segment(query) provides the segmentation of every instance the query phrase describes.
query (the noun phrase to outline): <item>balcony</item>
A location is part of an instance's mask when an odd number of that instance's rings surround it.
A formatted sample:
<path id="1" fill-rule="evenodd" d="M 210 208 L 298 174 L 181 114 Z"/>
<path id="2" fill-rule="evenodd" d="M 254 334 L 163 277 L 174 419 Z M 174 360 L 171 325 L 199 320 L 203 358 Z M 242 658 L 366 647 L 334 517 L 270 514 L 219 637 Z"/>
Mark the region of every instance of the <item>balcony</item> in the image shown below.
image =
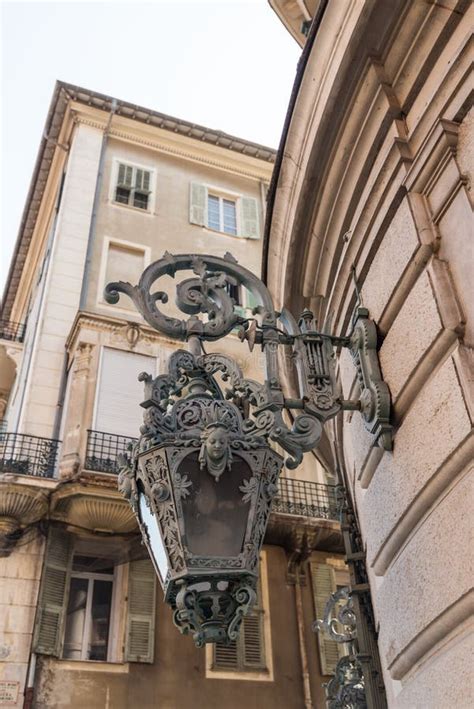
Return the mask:
<path id="1" fill-rule="evenodd" d="M 25 326 L 24 324 L 0 319 L 0 339 L 5 341 L 22 343 L 24 338 Z"/>
<path id="2" fill-rule="evenodd" d="M 0 432 L 0 472 L 40 477 L 45 478 L 53 478 L 58 460 L 58 456 L 60 441 L 52 439 L 15 433 Z"/>
<path id="3" fill-rule="evenodd" d="M 272 511 L 280 514 L 316 518 L 335 521 L 339 520 L 336 497 L 336 487 L 302 480 L 295 480 L 281 476 L 279 480 L 279 491 L 273 503 Z M 89 429 L 84 469 L 105 473 L 118 474 L 118 468 L 116 460 L 118 455 L 127 453 L 129 446 L 138 439 L 129 437 L 92 430 Z"/>
<path id="4" fill-rule="evenodd" d="M 134 443 L 137 439 L 130 437 L 102 432 L 93 430 L 88 430 L 87 446 L 84 467 L 86 470 L 106 473 L 117 474 L 118 470 L 117 459 L 118 455 L 127 453 L 130 444 Z"/>
<path id="5" fill-rule="evenodd" d="M 272 511 L 276 513 L 339 521 L 338 505 L 336 498 L 336 486 L 317 483 L 309 481 L 292 479 L 281 476 L 279 479 L 278 492 L 273 502 Z"/>

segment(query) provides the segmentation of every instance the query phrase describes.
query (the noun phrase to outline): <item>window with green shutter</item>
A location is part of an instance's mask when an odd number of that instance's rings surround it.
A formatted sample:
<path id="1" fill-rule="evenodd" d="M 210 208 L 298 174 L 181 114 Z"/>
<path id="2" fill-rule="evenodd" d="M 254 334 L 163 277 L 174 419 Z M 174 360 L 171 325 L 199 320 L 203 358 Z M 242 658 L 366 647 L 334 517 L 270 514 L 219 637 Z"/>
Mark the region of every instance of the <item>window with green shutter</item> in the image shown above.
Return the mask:
<path id="1" fill-rule="evenodd" d="M 255 198 L 242 197 L 241 202 L 241 235 L 247 238 L 258 239 L 260 235 L 259 232 L 259 225 L 258 204 Z"/>
<path id="2" fill-rule="evenodd" d="M 156 596 L 156 575 L 150 559 L 134 561 L 130 563 L 129 571 L 128 608 L 126 648 L 125 659 L 132 662 L 153 663 L 154 655 L 154 639 Z"/>
<path id="3" fill-rule="evenodd" d="M 63 637 L 63 630 L 65 620 L 73 551 L 73 537 L 61 529 L 51 528 L 48 536 L 38 604 L 38 612 L 33 644 L 36 653 L 58 656 L 60 655 Z"/>
<path id="4" fill-rule="evenodd" d="M 324 563 L 316 562 L 311 562 L 310 567 L 316 620 L 322 620 L 324 616 L 324 610 L 330 595 L 336 591 L 336 582 L 335 571 L 332 566 Z M 327 637 L 324 632 L 317 633 L 321 665 L 321 673 L 324 675 L 334 674 L 336 666 L 340 656 L 338 643 Z"/>
<path id="5" fill-rule="evenodd" d="M 259 205 L 256 199 L 227 193 L 217 188 L 194 182 L 190 182 L 189 223 L 207 227 L 215 231 L 238 237 L 258 239 L 260 235 L 259 218 Z"/>
<path id="6" fill-rule="evenodd" d="M 117 180 L 114 192 L 114 201 L 119 204 L 130 206 L 147 211 L 149 207 L 149 200 L 151 192 L 151 172 L 147 170 L 123 163 L 118 163 Z"/>

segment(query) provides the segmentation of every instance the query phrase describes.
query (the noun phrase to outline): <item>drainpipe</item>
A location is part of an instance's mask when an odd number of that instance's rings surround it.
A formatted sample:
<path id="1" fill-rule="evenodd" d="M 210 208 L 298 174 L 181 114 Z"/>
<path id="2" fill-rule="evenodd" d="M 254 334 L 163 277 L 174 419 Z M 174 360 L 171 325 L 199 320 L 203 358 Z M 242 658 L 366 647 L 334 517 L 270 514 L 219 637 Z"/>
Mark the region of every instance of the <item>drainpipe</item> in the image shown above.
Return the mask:
<path id="1" fill-rule="evenodd" d="M 79 310 L 85 309 L 90 278 L 90 269 L 92 260 L 95 237 L 95 232 L 103 179 L 106 149 L 113 117 L 117 109 L 117 102 L 114 98 L 111 103 L 110 113 L 107 124 L 104 130 L 101 147 L 92 211 L 89 229 L 88 240 L 80 299 L 79 306 Z M 63 396 L 64 398 L 65 388 L 64 386 Z"/>
<path id="2" fill-rule="evenodd" d="M 302 668 L 302 672 L 304 699 L 304 705 L 305 709 L 313 709 L 313 705 L 311 692 L 308 657 L 306 647 L 304 628 L 304 622 L 301 583 L 303 571 L 301 567 L 301 563 L 298 563 L 295 570 L 295 601 L 297 621 L 299 645 Z"/>
<path id="3" fill-rule="evenodd" d="M 30 656 L 30 659 L 28 667 L 27 676 L 26 686 L 24 692 L 24 698 L 23 709 L 32 709 L 34 696 L 34 684 L 36 669 L 36 653 L 32 652 Z"/>
<path id="4" fill-rule="evenodd" d="M 68 376 L 68 354 L 66 349 L 65 349 L 63 361 L 62 373 L 55 414 L 52 437 L 55 440 L 59 439 L 62 415 Z"/>

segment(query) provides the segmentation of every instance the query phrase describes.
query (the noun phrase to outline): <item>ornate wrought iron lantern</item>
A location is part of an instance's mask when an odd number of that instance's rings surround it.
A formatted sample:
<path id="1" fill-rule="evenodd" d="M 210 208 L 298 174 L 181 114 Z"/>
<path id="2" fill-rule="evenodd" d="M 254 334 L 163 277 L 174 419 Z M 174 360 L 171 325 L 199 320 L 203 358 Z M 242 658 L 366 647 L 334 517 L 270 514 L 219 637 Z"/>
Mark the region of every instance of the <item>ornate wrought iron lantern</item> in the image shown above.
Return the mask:
<path id="1" fill-rule="evenodd" d="M 390 447 L 389 396 L 377 366 L 375 327 L 363 309 L 358 310 L 350 338 L 335 338 L 316 331 L 311 313 L 305 311 L 298 326 L 289 313 L 276 314 L 269 291 L 260 280 L 227 253 L 224 259 L 212 256 L 166 255 L 145 270 L 137 286 L 122 282 L 108 284 L 104 293 L 109 304 L 118 302 L 120 292 L 129 296 L 150 325 L 168 337 L 188 342 L 189 350 L 176 350 L 168 361 L 168 373 L 153 378 L 146 374 L 139 375 L 145 386 L 144 424 L 130 457 L 120 460 L 119 488 L 130 502 L 164 590 L 165 600 L 174 608 L 174 621 L 182 633 L 191 633 L 198 647 L 207 642 L 229 642 L 236 639 L 242 619 L 255 599 L 259 553 L 283 461 L 274 444 L 288 453 L 285 465 L 293 469 L 302 461 L 303 453 L 317 446 L 324 422 L 343 408 L 360 408 L 368 429 L 383 447 Z M 260 344 L 265 358 L 265 377 L 262 383 L 244 378 L 236 362 L 223 354 L 203 352 L 201 342 L 219 340 L 236 329 L 251 349 Z M 361 390 L 360 402 L 342 402 L 338 397 L 334 375 L 333 346 L 349 346 L 356 364 Z M 278 373 L 278 346 L 291 346 L 296 357 L 301 393 L 300 399 L 285 400 Z M 176 304 L 189 318 L 184 320 L 164 314 L 156 304 L 168 302 L 166 293 L 153 287 L 162 276 L 175 276 L 178 271 L 192 271 L 195 275 L 180 282 L 176 288 Z M 250 291 L 258 303 L 251 318 L 244 318 L 235 310 L 229 287 L 242 286 Z M 300 411 L 289 428 L 283 412 L 290 409 Z"/>

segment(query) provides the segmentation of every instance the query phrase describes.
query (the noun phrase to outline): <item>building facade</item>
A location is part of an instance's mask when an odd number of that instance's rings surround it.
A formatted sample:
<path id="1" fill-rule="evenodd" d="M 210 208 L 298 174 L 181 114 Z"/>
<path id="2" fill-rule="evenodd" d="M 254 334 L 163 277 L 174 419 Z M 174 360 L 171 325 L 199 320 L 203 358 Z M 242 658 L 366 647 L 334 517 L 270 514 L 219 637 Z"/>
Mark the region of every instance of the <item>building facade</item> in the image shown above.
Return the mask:
<path id="1" fill-rule="evenodd" d="M 441 3 L 421 0 L 362 0 L 303 2 L 269 0 L 272 6 L 303 49 L 269 195 L 263 274 L 278 306 L 297 312 L 310 307 L 322 330 L 340 336 L 350 335 L 355 307 L 363 304 L 378 327 L 380 368 L 392 398 L 393 448 L 386 451 L 364 427 L 360 416 L 349 410 L 336 419 L 318 456 L 337 468 L 355 507 L 362 538 L 389 707 L 420 708 L 466 707 L 472 705 L 472 581 L 471 520 L 473 440 L 472 433 L 473 312 L 472 181 L 473 158 L 472 117 L 472 3 L 455 0 Z M 347 350 L 342 351 L 337 362 L 343 399 L 357 397 L 359 381 Z M 287 387 L 294 390 L 292 371 L 287 371 Z"/>
<path id="2" fill-rule="evenodd" d="M 273 509 L 260 562 L 259 600 L 236 644 L 195 649 L 191 639 L 179 635 L 140 541 L 133 514 L 117 490 L 117 457 L 139 433 L 143 390 L 137 374 L 163 372 L 168 355 L 178 346 L 149 327 L 130 303 L 106 304 L 103 294 L 105 284 L 116 279 L 136 283 L 145 267 L 165 253 L 229 253 L 257 275 L 261 271 L 266 195 L 276 157 L 273 150 L 74 86 L 58 83 L 52 100 L 4 296 L 0 338 L 0 384 L 3 419 L 0 441 L 1 628 L 0 651 L 0 704 L 19 707 L 115 707 L 251 707 L 269 704 L 286 709 L 324 704 L 323 682 L 333 671 L 339 653 L 335 643 L 311 632 L 311 621 L 322 614 L 327 594 L 347 582 L 333 478 L 313 456 L 296 475 L 284 474 Z M 247 377 L 262 378 L 259 357 L 250 355 L 234 335 L 222 350 L 235 356 Z M 253 307 L 249 293 L 241 289 L 231 294 L 244 313 Z"/>

